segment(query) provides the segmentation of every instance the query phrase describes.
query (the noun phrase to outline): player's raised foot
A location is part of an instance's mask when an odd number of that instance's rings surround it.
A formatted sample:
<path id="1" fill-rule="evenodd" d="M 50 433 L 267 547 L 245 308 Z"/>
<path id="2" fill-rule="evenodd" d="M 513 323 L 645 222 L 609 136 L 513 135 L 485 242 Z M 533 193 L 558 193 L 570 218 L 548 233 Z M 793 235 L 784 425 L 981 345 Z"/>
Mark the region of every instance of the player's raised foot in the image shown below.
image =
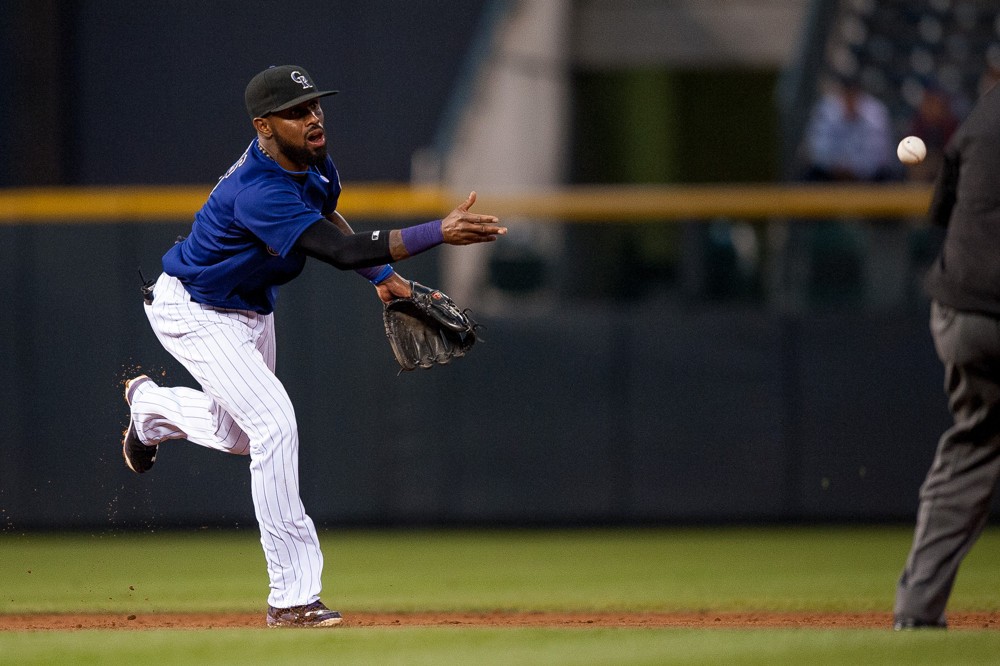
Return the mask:
<path id="1" fill-rule="evenodd" d="M 128 468 L 134 472 L 140 474 L 149 470 L 154 464 L 158 446 L 147 446 L 142 443 L 137 434 L 133 419 L 130 413 L 129 425 L 123 436 L 123 458 Z M 125 387 L 125 401 L 130 407 L 136 391 L 140 385 L 152 381 L 147 375 L 140 375 L 126 382 Z"/>
<path id="2" fill-rule="evenodd" d="M 342 623 L 343 619 L 339 612 L 328 609 L 321 601 L 318 600 L 307 605 L 284 608 L 268 607 L 266 621 L 268 628 L 289 627 L 313 628 L 334 627 Z"/>

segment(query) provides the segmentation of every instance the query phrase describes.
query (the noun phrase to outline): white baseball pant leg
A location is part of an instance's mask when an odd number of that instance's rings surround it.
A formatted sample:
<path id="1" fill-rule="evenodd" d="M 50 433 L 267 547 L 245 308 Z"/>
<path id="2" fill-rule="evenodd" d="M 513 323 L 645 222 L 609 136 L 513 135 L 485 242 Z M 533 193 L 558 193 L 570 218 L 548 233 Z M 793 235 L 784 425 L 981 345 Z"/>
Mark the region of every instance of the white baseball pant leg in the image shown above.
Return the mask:
<path id="1" fill-rule="evenodd" d="M 319 598 L 323 560 L 314 524 L 306 513 L 300 498 L 298 466 L 298 432 L 293 406 L 281 382 L 274 376 L 275 344 L 273 315 L 261 315 L 251 311 L 219 309 L 192 302 L 187 291 L 177 279 L 162 273 L 154 288 L 154 303 L 144 308 L 153 329 L 164 348 L 176 358 L 200 384 L 203 390 L 161 387 L 150 381 L 138 386 L 130 407 L 139 438 L 147 446 L 178 438 L 225 452 L 250 456 L 252 495 L 270 582 L 269 605 L 282 608 L 307 604 Z"/>

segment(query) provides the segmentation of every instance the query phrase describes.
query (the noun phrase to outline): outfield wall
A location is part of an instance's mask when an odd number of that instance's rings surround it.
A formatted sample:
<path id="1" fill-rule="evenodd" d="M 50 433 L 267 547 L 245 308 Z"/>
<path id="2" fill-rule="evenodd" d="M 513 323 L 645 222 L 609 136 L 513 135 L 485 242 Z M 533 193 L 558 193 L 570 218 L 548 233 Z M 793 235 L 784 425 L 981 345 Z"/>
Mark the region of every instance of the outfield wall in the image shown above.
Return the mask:
<path id="1" fill-rule="evenodd" d="M 483 313 L 486 342 L 454 366 L 399 375 L 382 333 L 380 306 L 362 279 L 317 263 L 282 291 L 278 322 L 278 369 L 296 405 L 302 438 L 301 473 L 305 504 L 320 524 L 652 522 L 810 520 L 907 520 L 913 517 L 917 489 L 948 418 L 923 306 L 892 312 L 846 307 L 789 312 L 760 303 L 696 301 L 655 294 L 628 302 L 561 299 L 544 308 L 515 306 Z M 178 385 L 191 380 L 159 347 L 142 314 L 137 267 L 155 274 L 160 253 L 188 224 L 122 222 L 114 224 L 0 224 L 0 284 L 5 284 L 5 324 L 0 330 L 0 415 L 5 425 L 0 443 L 0 524 L 7 528 L 253 524 L 245 458 L 230 457 L 180 442 L 165 445 L 155 471 L 137 478 L 122 465 L 118 443 L 127 419 L 121 384 L 137 367 Z M 404 274 L 434 284 L 439 273 L 436 252 L 409 261 Z"/>

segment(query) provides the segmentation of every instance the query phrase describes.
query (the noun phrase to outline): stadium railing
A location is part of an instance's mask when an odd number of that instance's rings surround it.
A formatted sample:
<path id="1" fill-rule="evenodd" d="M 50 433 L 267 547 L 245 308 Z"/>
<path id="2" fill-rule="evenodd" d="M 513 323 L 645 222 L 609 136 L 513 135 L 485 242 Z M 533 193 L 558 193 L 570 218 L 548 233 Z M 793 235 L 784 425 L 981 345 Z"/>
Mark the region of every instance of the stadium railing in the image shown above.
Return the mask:
<path id="1" fill-rule="evenodd" d="M 603 222 L 631 223 L 710 220 L 721 217 L 762 220 L 816 219 L 846 217 L 897 218 L 917 221 L 925 215 L 930 199 L 930 185 L 903 183 L 862 185 L 796 184 L 761 184 L 719 185 L 602 185 L 568 186 L 557 189 L 509 193 L 479 192 L 478 209 L 502 216 L 570 223 Z M 191 219 L 210 192 L 211 185 L 180 186 L 109 186 L 0 189 L 0 224 L 24 224 L 59 221 L 70 223 L 167 222 Z M 400 219 L 440 216 L 466 195 L 441 188 L 379 183 L 347 183 L 338 209 L 349 218 Z"/>

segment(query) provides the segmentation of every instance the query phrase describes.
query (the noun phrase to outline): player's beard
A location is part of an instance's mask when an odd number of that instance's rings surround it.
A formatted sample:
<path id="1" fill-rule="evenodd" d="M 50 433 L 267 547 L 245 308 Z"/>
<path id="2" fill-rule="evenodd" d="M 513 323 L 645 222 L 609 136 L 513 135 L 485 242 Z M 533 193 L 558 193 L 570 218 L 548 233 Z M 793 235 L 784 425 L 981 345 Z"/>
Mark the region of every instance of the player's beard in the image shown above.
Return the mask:
<path id="1" fill-rule="evenodd" d="M 279 150 L 288 159 L 297 164 L 304 164 L 308 166 L 317 166 L 323 163 L 327 155 L 326 145 L 310 149 L 308 146 L 296 145 L 284 140 L 279 134 L 275 133 L 273 136 Z"/>

